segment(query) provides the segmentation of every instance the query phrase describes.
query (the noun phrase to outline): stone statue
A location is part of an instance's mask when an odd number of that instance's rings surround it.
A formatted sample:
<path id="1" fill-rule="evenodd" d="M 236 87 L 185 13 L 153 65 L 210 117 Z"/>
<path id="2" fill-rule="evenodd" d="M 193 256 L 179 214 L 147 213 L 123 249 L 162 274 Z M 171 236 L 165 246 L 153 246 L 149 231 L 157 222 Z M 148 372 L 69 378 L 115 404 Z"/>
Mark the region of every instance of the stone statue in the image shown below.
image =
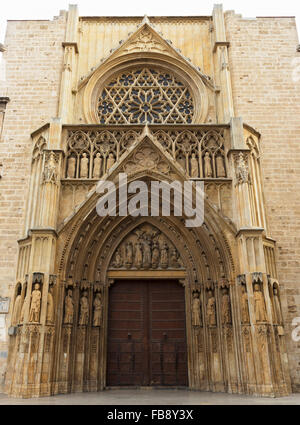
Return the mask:
<path id="1" fill-rule="evenodd" d="M 79 321 L 79 325 L 86 325 L 88 324 L 89 312 L 89 307 L 87 295 L 88 295 L 87 291 L 84 291 L 82 296 L 80 300 L 80 310 Z"/>
<path id="2" fill-rule="evenodd" d="M 49 291 L 47 297 L 47 309 L 46 322 L 49 323 L 54 323 L 54 310 L 53 297 L 52 293 L 53 289 L 50 285 Z"/>
<path id="3" fill-rule="evenodd" d="M 93 322 L 93 326 L 101 326 L 102 312 L 102 304 L 101 293 L 97 292 L 95 297 L 93 305 L 94 309 Z"/>
<path id="4" fill-rule="evenodd" d="M 21 296 L 22 295 L 18 294 L 15 300 L 14 308 L 13 311 L 12 318 L 11 322 L 12 326 L 16 326 L 19 322 L 20 318 L 21 306 Z"/>
<path id="5" fill-rule="evenodd" d="M 199 177 L 199 172 L 198 161 L 195 154 L 196 153 L 192 153 L 191 162 L 191 177 Z"/>
<path id="6" fill-rule="evenodd" d="M 41 291 L 39 290 L 40 286 L 37 282 L 34 286 L 34 289 L 31 296 L 31 302 L 29 318 L 29 322 L 34 322 L 38 323 L 39 321 L 41 302 Z"/>
<path id="7" fill-rule="evenodd" d="M 75 178 L 76 166 L 76 158 L 74 156 L 70 156 L 68 159 L 67 174 L 67 178 Z"/>
<path id="8" fill-rule="evenodd" d="M 221 155 L 218 155 L 216 158 L 217 178 L 218 177 L 226 177 L 225 166 L 224 168 L 224 163 L 223 159 Z"/>
<path id="9" fill-rule="evenodd" d="M 113 154 L 111 153 L 110 153 L 108 158 L 107 161 L 107 166 L 106 168 L 108 172 L 109 170 L 112 166 L 113 166 L 115 162 L 115 158 Z"/>
<path id="10" fill-rule="evenodd" d="M 65 304 L 64 302 L 65 307 L 64 320 L 64 324 L 71 324 L 73 323 L 74 309 L 74 304 L 72 296 L 72 290 L 70 289 L 68 289 L 67 294 L 65 298 Z"/>
<path id="11" fill-rule="evenodd" d="M 133 262 L 133 247 L 131 242 L 127 242 L 126 247 L 126 254 L 125 265 L 130 268 L 132 266 Z"/>
<path id="12" fill-rule="evenodd" d="M 134 263 L 137 268 L 140 268 L 143 264 L 143 255 L 142 246 L 141 242 L 137 242 L 135 245 L 135 259 Z"/>
<path id="13" fill-rule="evenodd" d="M 160 253 L 158 243 L 156 240 L 153 244 L 152 251 L 152 268 L 157 268 L 159 264 Z"/>
<path id="14" fill-rule="evenodd" d="M 275 316 L 277 324 L 282 324 L 283 322 L 282 318 L 282 314 L 279 297 L 278 290 L 278 289 L 275 285 L 273 288 L 273 296 L 274 306 Z"/>
<path id="15" fill-rule="evenodd" d="M 241 303 L 241 307 L 242 323 L 249 323 L 250 321 L 249 313 L 248 300 L 248 296 L 245 285 L 242 285 L 242 290 Z"/>
<path id="16" fill-rule="evenodd" d="M 207 177 L 212 177 L 212 173 L 211 160 L 209 152 L 206 152 L 204 158 L 204 176 Z"/>
<path id="17" fill-rule="evenodd" d="M 216 303 L 215 298 L 212 291 L 210 289 L 208 293 L 207 310 L 207 322 L 209 326 L 215 326 L 216 324 Z"/>
<path id="18" fill-rule="evenodd" d="M 201 308 L 201 304 L 199 294 L 198 292 L 194 292 L 193 294 L 192 307 L 192 322 L 193 326 L 202 326 Z"/>
<path id="19" fill-rule="evenodd" d="M 227 288 L 224 288 L 223 292 L 222 301 L 222 305 L 221 309 L 222 315 L 222 323 L 225 324 L 231 324 L 232 322 L 231 315 L 230 296 Z"/>
<path id="20" fill-rule="evenodd" d="M 102 163 L 103 161 L 101 156 L 99 152 L 96 155 L 95 159 L 94 157 L 93 172 L 93 178 L 100 178 L 102 169 Z"/>
<path id="21" fill-rule="evenodd" d="M 170 260 L 171 266 L 174 267 L 179 267 L 180 265 L 178 261 L 178 254 L 176 248 L 173 248 L 171 251 Z"/>
<path id="22" fill-rule="evenodd" d="M 51 151 L 49 157 L 48 162 L 46 162 L 44 173 L 44 182 L 54 182 L 54 184 L 57 180 L 56 166 L 55 155 L 53 151 Z"/>
<path id="23" fill-rule="evenodd" d="M 266 314 L 264 301 L 264 297 L 261 291 L 260 286 L 260 285 L 256 283 L 254 286 L 254 301 L 255 309 L 256 321 L 259 322 L 266 321 Z"/>
<path id="24" fill-rule="evenodd" d="M 86 153 L 83 153 L 80 163 L 80 178 L 88 178 L 89 172 L 89 160 Z"/>
<path id="25" fill-rule="evenodd" d="M 148 240 L 147 239 L 144 243 L 143 260 L 143 266 L 144 268 L 148 268 L 151 267 L 152 262 L 151 253 L 151 242 Z"/>
<path id="26" fill-rule="evenodd" d="M 114 267 L 118 268 L 122 267 L 123 263 L 123 262 L 120 250 L 118 249 L 116 252 L 115 256 L 115 260 L 113 264 Z"/>
<path id="27" fill-rule="evenodd" d="M 161 267 L 164 268 L 168 268 L 169 264 L 168 251 L 168 246 L 166 242 L 164 242 L 162 246 L 160 259 Z"/>

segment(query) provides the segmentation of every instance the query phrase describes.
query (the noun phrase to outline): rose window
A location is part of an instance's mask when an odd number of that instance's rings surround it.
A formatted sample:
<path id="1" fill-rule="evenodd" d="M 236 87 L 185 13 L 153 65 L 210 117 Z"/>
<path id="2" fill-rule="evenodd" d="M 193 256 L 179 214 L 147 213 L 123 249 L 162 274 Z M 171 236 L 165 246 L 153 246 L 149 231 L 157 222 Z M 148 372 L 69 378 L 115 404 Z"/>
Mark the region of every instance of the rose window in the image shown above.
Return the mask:
<path id="1" fill-rule="evenodd" d="M 193 99 L 188 88 L 180 81 L 170 73 L 150 68 L 142 68 L 129 72 L 122 72 L 102 89 L 98 100 L 97 111 L 100 124 L 141 124 L 145 123 L 170 124 L 176 124 L 191 123 L 193 119 L 194 108 Z"/>

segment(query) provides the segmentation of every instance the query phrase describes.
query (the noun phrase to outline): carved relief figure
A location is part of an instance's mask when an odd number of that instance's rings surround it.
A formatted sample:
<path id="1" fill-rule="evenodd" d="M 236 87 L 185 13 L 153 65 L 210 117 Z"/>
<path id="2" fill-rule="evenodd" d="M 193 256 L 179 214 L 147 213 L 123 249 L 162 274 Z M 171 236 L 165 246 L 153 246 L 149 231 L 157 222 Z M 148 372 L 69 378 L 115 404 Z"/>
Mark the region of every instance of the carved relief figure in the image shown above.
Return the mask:
<path id="1" fill-rule="evenodd" d="M 262 321 L 266 321 L 266 314 L 264 301 L 264 297 L 261 291 L 260 286 L 257 282 L 254 286 L 254 301 L 255 309 L 256 321 L 260 322 Z"/>
<path id="2" fill-rule="evenodd" d="M 79 325 L 86 325 L 88 324 L 89 312 L 89 307 L 87 295 L 88 295 L 87 291 L 84 291 L 82 296 L 80 300 L 80 310 L 79 321 Z"/>
<path id="3" fill-rule="evenodd" d="M 236 175 L 237 173 L 237 179 L 239 183 L 246 183 L 248 180 L 249 173 L 248 168 L 245 162 L 244 157 L 242 152 L 240 152 L 239 155 L 237 166 Z"/>
<path id="4" fill-rule="evenodd" d="M 143 264 L 143 255 L 142 246 L 141 242 L 137 242 L 135 245 L 135 259 L 134 263 L 137 268 L 140 268 Z"/>
<path id="5" fill-rule="evenodd" d="M 201 308 L 201 304 L 199 294 L 198 292 L 194 292 L 193 294 L 192 307 L 192 322 L 193 326 L 202 326 Z"/>
<path id="6" fill-rule="evenodd" d="M 101 156 L 99 152 L 96 155 L 95 159 L 94 157 L 93 172 L 93 178 L 100 178 L 102 170 L 102 163 L 103 161 Z"/>
<path id="7" fill-rule="evenodd" d="M 49 323 L 53 323 L 54 321 L 54 310 L 53 297 L 52 293 L 53 289 L 50 285 L 49 291 L 47 297 L 47 309 L 46 322 Z"/>
<path id="8" fill-rule="evenodd" d="M 216 303 L 215 298 L 212 291 L 210 289 L 208 292 L 207 311 L 207 322 L 209 326 L 215 326 L 216 324 Z"/>
<path id="9" fill-rule="evenodd" d="M 273 298 L 275 315 L 276 321 L 278 324 L 282 324 L 283 323 L 282 314 L 279 297 L 278 289 L 275 285 L 273 288 Z"/>
<path id="10" fill-rule="evenodd" d="M 196 153 L 192 153 L 191 160 L 191 177 L 199 177 L 199 172 L 198 161 L 195 154 Z"/>
<path id="11" fill-rule="evenodd" d="M 211 160 L 209 152 L 206 152 L 204 158 L 204 176 L 207 177 L 212 177 L 212 173 Z"/>
<path id="12" fill-rule="evenodd" d="M 65 298 L 65 302 L 64 304 L 65 308 L 64 319 L 64 324 L 72 324 L 73 322 L 74 308 L 74 304 L 72 296 L 72 290 L 70 289 L 68 289 L 67 294 Z"/>
<path id="13" fill-rule="evenodd" d="M 83 178 L 88 178 L 88 170 L 89 160 L 86 153 L 83 153 L 80 163 L 80 177 Z"/>
<path id="14" fill-rule="evenodd" d="M 30 322 L 39 322 L 40 310 L 41 298 L 41 294 L 40 289 L 39 291 L 40 286 L 39 284 L 35 284 L 34 287 L 34 289 L 32 293 L 31 300 L 30 312 L 29 319 Z"/>
<path id="15" fill-rule="evenodd" d="M 241 307 L 242 323 L 249 323 L 250 321 L 249 313 L 248 300 L 248 296 L 245 285 L 243 285 L 241 286 L 242 290 L 241 303 Z"/>
<path id="16" fill-rule="evenodd" d="M 152 262 L 151 253 L 151 242 L 150 240 L 146 240 L 144 241 L 143 260 L 143 266 L 144 268 L 148 268 L 150 267 Z"/>
<path id="17" fill-rule="evenodd" d="M 156 240 L 153 244 L 152 253 L 152 268 L 157 268 L 159 264 L 159 260 L 160 254 L 158 243 Z"/>
<path id="18" fill-rule="evenodd" d="M 94 309 L 93 322 L 93 326 L 101 326 L 102 312 L 102 304 L 101 293 L 97 292 L 93 304 Z"/>
<path id="19" fill-rule="evenodd" d="M 226 177 L 225 166 L 224 168 L 224 163 L 223 159 L 221 155 L 218 155 L 216 158 L 216 165 L 217 173 L 217 177 Z"/>
<path id="20" fill-rule="evenodd" d="M 127 267 L 131 267 L 133 263 L 133 247 L 131 242 L 128 242 L 126 245 L 126 258 L 125 263 Z"/>
<path id="21" fill-rule="evenodd" d="M 161 267 L 163 268 L 167 268 L 169 265 L 168 250 L 168 246 L 166 242 L 164 242 L 161 251 L 161 256 L 160 260 L 161 262 Z"/>
<path id="22" fill-rule="evenodd" d="M 118 268 L 122 267 L 123 263 L 123 262 L 120 250 L 118 249 L 116 252 L 115 256 L 115 260 L 113 266 L 117 268 Z"/>
<path id="23" fill-rule="evenodd" d="M 171 251 L 170 259 L 170 263 L 172 267 L 179 267 L 180 265 L 178 261 L 178 254 L 176 248 L 173 248 Z"/>
<path id="24" fill-rule="evenodd" d="M 223 288 L 222 303 L 221 309 L 222 315 L 222 323 L 225 324 L 231 324 L 232 322 L 231 315 L 230 296 L 227 288 Z"/>
<path id="25" fill-rule="evenodd" d="M 68 159 L 67 170 L 67 178 L 75 178 L 76 166 L 76 158 L 74 156 L 70 156 Z"/>
<path id="26" fill-rule="evenodd" d="M 115 162 L 115 158 L 113 154 L 111 153 L 110 153 L 108 158 L 107 161 L 107 171 L 109 171 L 109 169 L 113 166 Z"/>
<path id="27" fill-rule="evenodd" d="M 11 322 L 12 326 L 16 326 L 19 322 L 20 318 L 21 302 L 21 294 L 18 294 L 15 300 L 15 301 L 12 318 Z"/>

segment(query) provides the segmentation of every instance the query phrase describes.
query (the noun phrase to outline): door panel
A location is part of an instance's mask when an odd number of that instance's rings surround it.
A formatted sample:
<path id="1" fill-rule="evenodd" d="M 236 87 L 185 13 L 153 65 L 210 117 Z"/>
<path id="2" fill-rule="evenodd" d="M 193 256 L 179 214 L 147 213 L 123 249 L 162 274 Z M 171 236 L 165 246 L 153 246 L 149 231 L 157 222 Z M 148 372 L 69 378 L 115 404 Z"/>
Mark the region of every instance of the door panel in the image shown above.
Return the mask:
<path id="1" fill-rule="evenodd" d="M 188 386 L 187 367 L 184 288 L 175 281 L 118 281 L 110 288 L 109 305 L 108 338 L 107 378 L 107 386 Z"/>

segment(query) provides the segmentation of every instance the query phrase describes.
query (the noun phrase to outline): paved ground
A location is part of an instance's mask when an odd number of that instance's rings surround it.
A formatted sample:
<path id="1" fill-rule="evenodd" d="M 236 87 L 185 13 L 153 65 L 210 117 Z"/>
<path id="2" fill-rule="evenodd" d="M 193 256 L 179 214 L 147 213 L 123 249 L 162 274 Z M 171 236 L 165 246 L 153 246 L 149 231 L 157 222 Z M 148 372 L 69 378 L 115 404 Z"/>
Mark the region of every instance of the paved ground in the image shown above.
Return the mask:
<path id="1" fill-rule="evenodd" d="M 107 390 L 102 392 L 92 393 L 80 393 L 64 395 L 59 395 L 34 399 L 21 399 L 11 398 L 4 394 L 0 394 L 0 405 L 116 405 L 191 405 L 300 405 L 300 394 L 294 394 L 288 397 L 274 398 L 257 397 L 225 394 L 223 393 L 215 393 L 168 389 L 166 390 L 131 390 Z"/>

